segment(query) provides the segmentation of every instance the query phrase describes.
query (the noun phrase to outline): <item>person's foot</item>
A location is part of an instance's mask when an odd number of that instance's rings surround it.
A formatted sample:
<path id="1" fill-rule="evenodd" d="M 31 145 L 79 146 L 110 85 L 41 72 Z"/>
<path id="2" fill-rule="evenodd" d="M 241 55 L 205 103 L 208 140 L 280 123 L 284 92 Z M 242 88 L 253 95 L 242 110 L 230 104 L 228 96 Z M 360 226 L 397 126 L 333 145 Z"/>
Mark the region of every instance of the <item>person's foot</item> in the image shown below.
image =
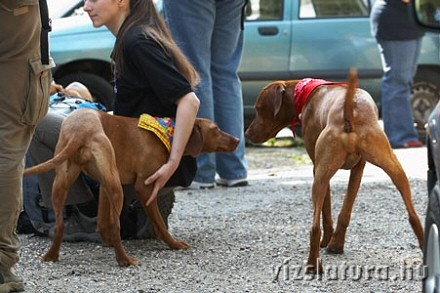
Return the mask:
<path id="1" fill-rule="evenodd" d="M 424 144 L 420 141 L 416 140 L 414 141 L 409 141 L 404 144 L 404 148 L 416 148 L 424 146 L 422 145 Z"/>
<path id="2" fill-rule="evenodd" d="M 248 182 L 246 178 L 236 179 L 230 179 L 232 180 L 220 178 L 216 178 L 215 181 L 217 185 L 225 187 L 236 187 L 247 186 L 248 184 Z"/>
<path id="3" fill-rule="evenodd" d="M 211 189 L 215 187 L 215 186 L 214 182 L 208 183 L 204 182 L 192 181 L 192 183 L 187 187 L 184 189 L 192 189 L 196 190 L 201 189 Z"/>
<path id="4" fill-rule="evenodd" d="M 88 242 L 101 242 L 101 238 L 99 233 L 96 230 L 97 221 L 96 217 L 88 217 L 81 213 L 76 206 L 72 206 L 72 210 L 71 215 L 65 222 L 64 241 L 71 242 L 87 241 Z M 55 231 L 55 224 L 49 231 L 49 237 L 53 239 Z"/>
<path id="5" fill-rule="evenodd" d="M 414 141 L 409 141 L 403 144 L 404 145 L 397 146 L 393 146 L 394 149 L 405 148 L 414 148 L 423 147 L 423 143 L 422 142 L 417 140 L 412 140 Z"/>
<path id="6" fill-rule="evenodd" d="M 0 263 L 0 293 L 19 292 L 24 291 L 24 284 L 23 280 L 20 276 L 16 275 L 13 268 L 9 269 L 7 269 L 3 266 Z"/>

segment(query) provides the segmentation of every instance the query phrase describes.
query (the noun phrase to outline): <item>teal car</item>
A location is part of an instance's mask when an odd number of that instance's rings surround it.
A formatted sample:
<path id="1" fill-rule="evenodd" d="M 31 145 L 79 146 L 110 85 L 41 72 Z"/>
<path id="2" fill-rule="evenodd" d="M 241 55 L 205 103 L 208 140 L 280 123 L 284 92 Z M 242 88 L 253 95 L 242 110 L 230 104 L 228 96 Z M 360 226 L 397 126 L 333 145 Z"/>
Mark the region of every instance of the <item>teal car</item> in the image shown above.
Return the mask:
<path id="1" fill-rule="evenodd" d="M 242 80 L 245 126 L 249 125 L 254 115 L 254 105 L 259 91 L 268 83 L 274 80 L 300 79 L 306 77 L 320 78 L 337 81 L 345 80 L 351 67 L 357 67 L 360 79 L 360 86 L 370 92 L 380 107 L 382 70 L 380 56 L 376 41 L 371 35 L 369 17 L 373 0 L 250 0 L 246 10 L 245 31 L 245 47 L 239 74 Z M 51 34 L 51 53 L 57 65 L 53 72 L 54 79 L 63 85 L 75 80 L 83 82 L 90 88 L 96 99 L 111 109 L 113 97 L 110 57 L 115 38 L 106 28 L 93 28 L 88 16 L 83 14 L 53 20 L 53 30 Z M 440 97 L 440 37 L 438 33 L 427 33 L 424 38 L 422 51 L 412 93 L 412 104 L 418 129 L 423 136 L 427 119 Z"/>

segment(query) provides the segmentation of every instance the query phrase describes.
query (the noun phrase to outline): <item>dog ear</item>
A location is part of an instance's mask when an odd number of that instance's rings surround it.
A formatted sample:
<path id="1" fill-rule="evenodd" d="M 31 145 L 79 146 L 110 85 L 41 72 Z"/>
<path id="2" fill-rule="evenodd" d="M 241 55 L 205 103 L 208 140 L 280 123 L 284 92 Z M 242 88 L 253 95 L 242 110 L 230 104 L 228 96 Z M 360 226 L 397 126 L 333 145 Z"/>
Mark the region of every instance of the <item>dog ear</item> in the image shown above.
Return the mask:
<path id="1" fill-rule="evenodd" d="M 185 155 L 189 155 L 193 157 L 197 157 L 201 152 L 203 147 L 203 142 L 204 144 L 202 132 L 200 126 L 196 121 L 193 128 L 192 132 L 188 140 L 184 153 Z"/>
<path id="2" fill-rule="evenodd" d="M 275 93 L 274 98 L 275 96 L 274 111 L 274 117 L 277 116 L 281 109 L 284 95 L 286 91 L 286 87 L 285 83 L 280 83 L 276 85 L 275 89 Z"/>

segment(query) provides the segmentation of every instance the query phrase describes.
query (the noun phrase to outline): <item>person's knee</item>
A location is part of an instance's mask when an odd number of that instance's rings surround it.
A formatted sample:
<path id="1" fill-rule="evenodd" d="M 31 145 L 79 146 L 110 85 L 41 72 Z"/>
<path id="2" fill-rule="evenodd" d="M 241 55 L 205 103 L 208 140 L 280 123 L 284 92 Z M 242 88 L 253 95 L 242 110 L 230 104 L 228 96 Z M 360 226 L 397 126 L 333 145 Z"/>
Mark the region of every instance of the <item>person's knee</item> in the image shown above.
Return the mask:
<path id="1" fill-rule="evenodd" d="M 80 97 L 87 100 L 92 101 L 93 101 L 93 98 L 91 93 L 86 86 L 79 82 L 72 82 L 65 88 L 64 92 L 69 95 L 74 96 Z"/>

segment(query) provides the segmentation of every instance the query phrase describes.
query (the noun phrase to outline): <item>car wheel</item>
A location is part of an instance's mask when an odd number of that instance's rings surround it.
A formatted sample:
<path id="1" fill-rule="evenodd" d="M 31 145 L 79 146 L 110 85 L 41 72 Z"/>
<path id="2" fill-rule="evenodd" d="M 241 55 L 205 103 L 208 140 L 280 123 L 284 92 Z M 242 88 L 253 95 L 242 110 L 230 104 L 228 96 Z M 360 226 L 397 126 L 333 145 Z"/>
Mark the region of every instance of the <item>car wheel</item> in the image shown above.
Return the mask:
<path id="1" fill-rule="evenodd" d="M 425 268 L 425 275 L 423 281 L 423 292 L 439 292 L 440 286 L 440 247 L 438 227 L 440 227 L 440 189 L 438 184 L 436 184 L 429 197 L 428 205 L 425 223 L 425 233 L 423 261 Z"/>
<path id="2" fill-rule="evenodd" d="M 63 76 L 55 81 L 64 86 L 66 86 L 70 83 L 75 81 L 84 84 L 90 91 L 95 101 L 105 105 L 108 111 L 113 110 L 113 105 L 115 96 L 112 85 L 108 81 L 101 77 L 97 75 L 90 73 L 80 72 Z"/>
<path id="3" fill-rule="evenodd" d="M 429 116 L 440 98 L 440 79 L 438 79 L 438 73 L 436 70 L 428 68 L 422 68 L 417 71 L 412 88 L 411 95 L 411 104 L 413 111 L 414 118 L 417 130 L 421 141 L 426 141 L 426 126 Z"/>

